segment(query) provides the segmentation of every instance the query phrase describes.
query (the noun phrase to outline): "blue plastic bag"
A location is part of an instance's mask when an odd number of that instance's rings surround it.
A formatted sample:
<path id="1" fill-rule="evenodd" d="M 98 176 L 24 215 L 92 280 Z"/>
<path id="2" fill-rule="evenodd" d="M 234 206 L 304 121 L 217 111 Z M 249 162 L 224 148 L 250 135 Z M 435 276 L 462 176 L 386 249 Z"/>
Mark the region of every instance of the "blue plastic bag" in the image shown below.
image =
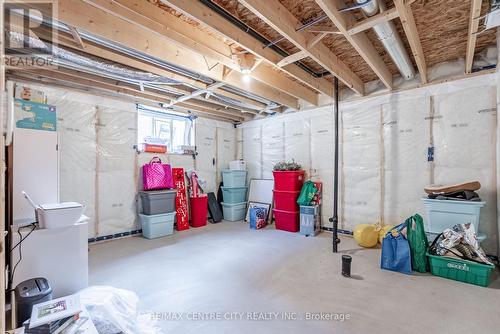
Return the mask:
<path id="1" fill-rule="evenodd" d="M 407 226 L 404 223 L 397 226 L 386 234 L 383 240 L 382 246 L 381 263 L 381 268 L 384 269 L 403 273 L 407 274 L 411 274 L 412 270 L 411 265 L 411 254 L 408 240 L 402 235 L 401 231 Z M 393 235 L 393 231 L 396 231 L 396 236 Z"/>

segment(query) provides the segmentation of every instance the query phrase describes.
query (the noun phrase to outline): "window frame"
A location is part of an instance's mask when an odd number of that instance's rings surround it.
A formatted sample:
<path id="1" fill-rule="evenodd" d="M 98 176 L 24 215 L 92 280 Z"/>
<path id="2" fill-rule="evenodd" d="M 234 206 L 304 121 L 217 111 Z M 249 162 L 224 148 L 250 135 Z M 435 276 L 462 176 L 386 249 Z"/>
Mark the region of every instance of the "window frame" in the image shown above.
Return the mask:
<path id="1" fill-rule="evenodd" d="M 151 107 L 138 104 L 136 106 L 137 114 L 137 141 L 138 145 L 144 144 L 144 138 L 140 138 L 140 126 L 139 117 L 143 116 L 147 116 L 151 117 L 151 131 L 150 135 L 156 136 L 157 132 L 157 125 L 158 121 L 169 124 L 169 138 L 167 141 L 167 150 L 168 154 L 176 154 L 183 155 L 184 153 L 179 150 L 174 150 L 174 120 L 182 121 L 190 125 L 186 127 L 187 133 L 184 133 L 184 143 L 181 145 L 191 146 L 195 146 L 195 121 L 197 117 L 193 115 L 187 115 L 174 112 L 166 112 L 164 109 Z"/>

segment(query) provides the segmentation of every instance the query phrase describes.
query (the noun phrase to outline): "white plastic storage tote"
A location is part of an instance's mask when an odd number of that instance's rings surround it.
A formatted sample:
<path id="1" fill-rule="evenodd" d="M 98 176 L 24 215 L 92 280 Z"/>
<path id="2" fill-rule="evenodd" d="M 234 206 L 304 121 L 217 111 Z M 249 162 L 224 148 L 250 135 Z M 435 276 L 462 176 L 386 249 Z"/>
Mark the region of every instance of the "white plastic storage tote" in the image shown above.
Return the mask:
<path id="1" fill-rule="evenodd" d="M 239 221 L 244 219 L 245 218 L 246 210 L 246 202 L 245 202 L 233 204 L 224 203 L 223 201 L 222 205 L 223 209 L 223 216 L 225 220 L 232 221 Z"/>
<path id="2" fill-rule="evenodd" d="M 246 182 L 247 172 L 246 170 L 223 170 L 222 173 L 223 184 L 225 188 L 241 188 L 246 186 Z"/>
<path id="3" fill-rule="evenodd" d="M 173 234 L 173 228 L 175 219 L 176 211 L 171 213 L 162 214 L 154 215 L 147 215 L 139 214 L 139 219 L 141 223 L 143 236 L 148 239 L 152 239 L 161 237 Z"/>
<path id="4" fill-rule="evenodd" d="M 235 204 L 239 203 L 246 202 L 247 187 L 237 188 L 228 188 L 224 186 L 225 187 L 221 187 L 223 195 L 223 202 L 227 204 Z"/>
<path id="5" fill-rule="evenodd" d="M 424 227 L 425 231 L 431 234 L 436 235 L 448 228 L 452 228 L 455 224 L 464 224 L 471 223 L 474 227 L 480 241 L 484 240 L 485 236 L 479 234 L 480 210 L 485 204 L 485 202 L 466 201 L 444 200 L 421 198 L 427 211 L 427 219 L 424 220 Z"/>

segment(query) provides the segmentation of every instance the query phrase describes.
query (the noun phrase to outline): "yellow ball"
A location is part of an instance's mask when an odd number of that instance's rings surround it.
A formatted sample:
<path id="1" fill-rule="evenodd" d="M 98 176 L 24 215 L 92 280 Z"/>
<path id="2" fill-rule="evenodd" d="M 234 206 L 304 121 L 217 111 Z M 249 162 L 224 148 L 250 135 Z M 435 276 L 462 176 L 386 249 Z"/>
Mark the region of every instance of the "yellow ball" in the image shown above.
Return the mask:
<path id="1" fill-rule="evenodd" d="M 378 237 L 378 241 L 382 244 L 382 242 L 385 236 L 389 231 L 393 229 L 394 226 L 392 225 L 385 225 L 380 229 Z"/>
<path id="2" fill-rule="evenodd" d="M 379 234 L 378 232 L 377 225 L 373 224 L 374 225 L 366 224 L 359 224 L 354 228 L 353 235 L 356 241 L 360 246 L 370 248 L 376 246 L 377 244 Z"/>

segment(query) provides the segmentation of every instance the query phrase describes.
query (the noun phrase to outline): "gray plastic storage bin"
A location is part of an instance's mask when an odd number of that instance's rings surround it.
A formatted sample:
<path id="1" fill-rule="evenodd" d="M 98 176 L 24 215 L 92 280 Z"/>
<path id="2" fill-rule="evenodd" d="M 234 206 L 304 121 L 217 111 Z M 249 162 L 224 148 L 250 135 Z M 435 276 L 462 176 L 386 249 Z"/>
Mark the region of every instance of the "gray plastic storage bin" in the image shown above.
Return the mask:
<path id="1" fill-rule="evenodd" d="M 141 191 L 139 192 L 142 202 L 142 212 L 147 215 L 154 215 L 175 212 L 175 205 L 176 189 L 172 190 L 150 191 Z"/>
<path id="2" fill-rule="evenodd" d="M 222 203 L 223 209 L 223 216 L 225 220 L 232 221 L 239 221 L 244 219 L 245 218 L 246 210 L 246 202 L 241 202 L 243 203 L 230 204 L 226 203 Z"/>
<path id="3" fill-rule="evenodd" d="M 307 236 L 314 236 L 319 233 L 321 226 L 321 221 L 320 208 L 317 204 L 316 206 L 300 206 L 300 234 Z"/>
<path id="4" fill-rule="evenodd" d="M 246 181 L 247 171 L 243 170 L 223 170 L 222 173 L 223 184 L 225 188 L 241 188 L 246 186 Z"/>
<path id="5" fill-rule="evenodd" d="M 142 233 L 144 237 L 148 239 L 152 239 L 161 237 L 173 234 L 173 230 L 176 212 L 163 214 L 155 215 L 145 215 L 139 214 L 139 218 L 142 228 Z"/>

